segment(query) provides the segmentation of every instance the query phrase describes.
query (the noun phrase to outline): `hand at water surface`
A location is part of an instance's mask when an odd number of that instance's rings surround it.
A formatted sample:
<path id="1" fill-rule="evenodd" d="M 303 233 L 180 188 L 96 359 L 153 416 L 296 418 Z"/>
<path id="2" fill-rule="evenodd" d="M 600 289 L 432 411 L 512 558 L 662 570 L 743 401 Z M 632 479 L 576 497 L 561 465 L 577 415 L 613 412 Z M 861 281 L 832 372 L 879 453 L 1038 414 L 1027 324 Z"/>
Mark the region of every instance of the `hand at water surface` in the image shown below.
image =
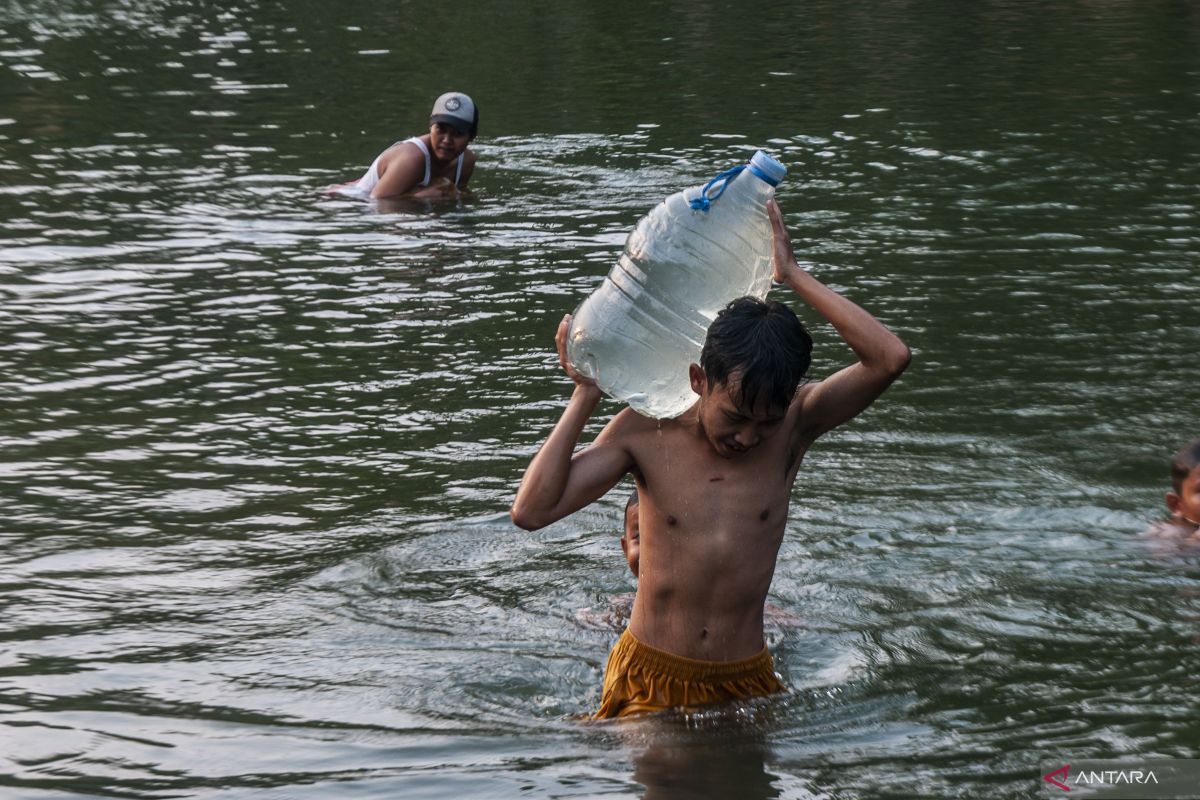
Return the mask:
<path id="1" fill-rule="evenodd" d="M 435 199 L 439 198 L 454 197 L 460 193 L 459 189 L 450 178 L 443 177 L 436 180 L 426 187 L 410 192 L 409 196 L 413 198 L 427 199 L 431 198 Z"/>

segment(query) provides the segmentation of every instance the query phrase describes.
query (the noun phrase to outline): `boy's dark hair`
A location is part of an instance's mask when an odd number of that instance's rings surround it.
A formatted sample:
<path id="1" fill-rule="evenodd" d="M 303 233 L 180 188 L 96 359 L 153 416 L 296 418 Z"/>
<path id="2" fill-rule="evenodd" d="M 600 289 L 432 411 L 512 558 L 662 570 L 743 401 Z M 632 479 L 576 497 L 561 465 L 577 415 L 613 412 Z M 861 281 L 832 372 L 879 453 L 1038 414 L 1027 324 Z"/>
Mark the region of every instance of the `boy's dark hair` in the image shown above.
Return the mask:
<path id="1" fill-rule="evenodd" d="M 640 503 L 639 493 L 635 484 L 630 494 L 625 507 L 625 511 L 628 512 L 629 508 L 635 504 Z"/>
<path id="2" fill-rule="evenodd" d="M 788 408 L 800 382 L 806 379 L 811 360 L 812 339 L 793 311 L 781 302 L 760 300 L 748 296 L 734 300 L 721 310 L 710 327 L 701 354 L 700 363 L 710 389 L 718 383 L 728 384 L 731 377 L 737 379 L 733 401 L 740 407 Z"/>
<path id="3" fill-rule="evenodd" d="M 1187 444 L 1174 455 L 1171 464 L 1172 485 L 1176 493 L 1181 492 L 1184 481 L 1193 469 L 1200 465 L 1200 436 Z"/>

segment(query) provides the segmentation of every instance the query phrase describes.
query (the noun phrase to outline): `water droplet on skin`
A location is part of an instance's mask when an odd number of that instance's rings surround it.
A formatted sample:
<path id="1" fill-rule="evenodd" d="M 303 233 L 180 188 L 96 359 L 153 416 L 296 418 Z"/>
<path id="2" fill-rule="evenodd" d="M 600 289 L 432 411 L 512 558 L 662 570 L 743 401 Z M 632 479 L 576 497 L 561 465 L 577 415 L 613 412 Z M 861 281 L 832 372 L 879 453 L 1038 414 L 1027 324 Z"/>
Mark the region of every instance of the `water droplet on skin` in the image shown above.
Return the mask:
<path id="1" fill-rule="evenodd" d="M 657 438 L 659 441 L 660 447 L 663 434 L 663 421 L 659 419 L 656 426 Z M 664 459 L 666 470 L 670 472 L 670 453 L 669 449 L 664 449 Z"/>

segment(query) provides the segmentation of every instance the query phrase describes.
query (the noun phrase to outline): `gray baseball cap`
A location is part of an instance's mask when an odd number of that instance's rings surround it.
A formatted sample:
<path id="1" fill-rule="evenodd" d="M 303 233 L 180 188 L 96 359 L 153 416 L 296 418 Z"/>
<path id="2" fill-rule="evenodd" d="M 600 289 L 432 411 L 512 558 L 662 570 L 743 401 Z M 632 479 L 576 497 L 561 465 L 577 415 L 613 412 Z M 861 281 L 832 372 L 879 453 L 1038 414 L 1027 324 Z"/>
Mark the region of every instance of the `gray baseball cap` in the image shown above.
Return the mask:
<path id="1" fill-rule="evenodd" d="M 470 97 L 460 92 L 448 92 L 438 97 L 434 104 L 430 118 L 431 123 L 443 123 L 451 125 L 458 131 L 473 134 L 477 133 L 478 119 L 478 109 Z"/>

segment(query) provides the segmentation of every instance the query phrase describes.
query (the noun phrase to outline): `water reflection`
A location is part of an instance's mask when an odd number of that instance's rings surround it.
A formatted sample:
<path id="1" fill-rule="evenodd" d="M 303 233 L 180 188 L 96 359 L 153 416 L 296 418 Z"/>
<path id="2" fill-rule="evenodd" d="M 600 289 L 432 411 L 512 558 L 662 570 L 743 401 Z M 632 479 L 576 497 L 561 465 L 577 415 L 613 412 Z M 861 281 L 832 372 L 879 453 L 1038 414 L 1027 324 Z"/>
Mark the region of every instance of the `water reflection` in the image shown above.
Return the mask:
<path id="1" fill-rule="evenodd" d="M 730 731 L 695 733 L 684 728 L 672 730 L 664 723 L 655 733 L 652 741 L 633 751 L 633 779 L 645 787 L 644 800 L 670 800 L 742 798 L 746 800 L 767 800 L 781 796 L 776 780 L 766 767 L 768 744 L 765 734 L 748 731 L 739 736 Z"/>

